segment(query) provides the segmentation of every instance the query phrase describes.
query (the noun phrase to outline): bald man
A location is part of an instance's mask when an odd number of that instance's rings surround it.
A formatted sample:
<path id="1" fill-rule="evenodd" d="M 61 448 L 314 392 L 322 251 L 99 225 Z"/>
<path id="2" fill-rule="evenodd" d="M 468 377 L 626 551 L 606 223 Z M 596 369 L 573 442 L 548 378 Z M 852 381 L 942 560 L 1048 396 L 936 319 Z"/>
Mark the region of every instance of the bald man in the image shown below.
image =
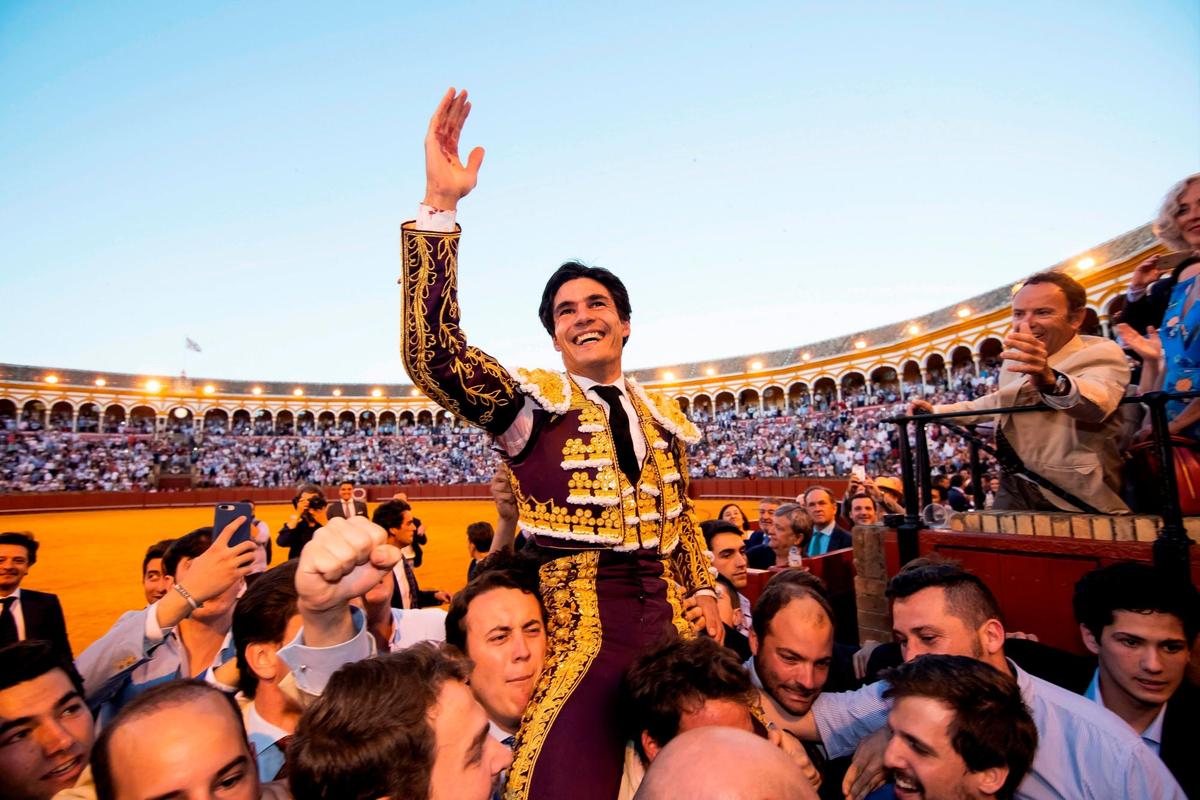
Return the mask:
<path id="1" fill-rule="evenodd" d="M 675 737 L 660 752 L 651 765 L 634 800 L 674 800 L 681 797 L 702 797 L 708 800 L 817 800 L 817 795 L 797 765 L 778 748 L 754 734 L 736 728 L 711 726 L 690 730 Z M 731 769 L 729 765 L 753 765 L 753 768 Z"/>

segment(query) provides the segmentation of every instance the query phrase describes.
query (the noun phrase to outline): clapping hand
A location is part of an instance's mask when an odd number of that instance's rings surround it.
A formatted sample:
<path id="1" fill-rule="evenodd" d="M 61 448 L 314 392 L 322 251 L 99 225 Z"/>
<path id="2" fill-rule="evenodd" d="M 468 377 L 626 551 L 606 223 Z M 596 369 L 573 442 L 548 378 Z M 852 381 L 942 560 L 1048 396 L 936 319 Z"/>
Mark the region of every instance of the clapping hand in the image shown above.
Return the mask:
<path id="1" fill-rule="evenodd" d="M 1134 291 L 1144 290 L 1157 279 L 1158 274 L 1157 265 L 1161 255 L 1153 255 L 1138 264 L 1131 278 L 1130 289 Z"/>
<path id="2" fill-rule="evenodd" d="M 1027 322 L 1021 321 L 1007 336 L 1004 341 L 1006 349 L 1000 355 L 1007 363 L 1006 368 L 1013 372 L 1029 375 L 1037 388 L 1041 390 L 1052 389 L 1056 381 L 1056 376 L 1048 364 L 1048 355 L 1045 344 L 1034 335 Z"/>
<path id="3" fill-rule="evenodd" d="M 455 210 L 458 201 L 472 191 L 476 184 L 480 167 L 484 157 L 483 147 L 476 147 L 470 153 L 465 167 L 459 157 L 459 139 L 463 126 L 471 108 L 466 91 L 457 92 L 451 87 L 443 98 L 431 120 L 425 141 L 427 183 L 425 204 L 440 210 Z"/>
<path id="4" fill-rule="evenodd" d="M 1140 334 L 1131 326 L 1126 323 L 1119 323 L 1115 329 L 1122 342 L 1131 349 L 1145 362 L 1157 362 L 1163 358 L 1163 346 L 1157 330 L 1154 326 L 1148 327 L 1145 335 Z"/>

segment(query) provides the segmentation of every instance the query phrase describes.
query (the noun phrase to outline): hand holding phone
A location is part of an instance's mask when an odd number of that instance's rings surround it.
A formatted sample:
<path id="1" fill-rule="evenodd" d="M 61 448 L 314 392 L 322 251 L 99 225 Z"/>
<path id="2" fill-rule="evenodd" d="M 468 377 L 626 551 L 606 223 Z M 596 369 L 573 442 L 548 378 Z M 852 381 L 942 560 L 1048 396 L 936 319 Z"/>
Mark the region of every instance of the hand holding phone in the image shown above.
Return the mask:
<path id="1" fill-rule="evenodd" d="M 231 536 L 228 543 L 231 548 L 252 538 L 252 519 L 253 513 L 251 504 L 242 502 L 235 503 L 221 503 L 215 506 L 213 528 L 215 534 L 221 532 L 229 524 L 239 517 L 243 517 L 243 521 Z"/>

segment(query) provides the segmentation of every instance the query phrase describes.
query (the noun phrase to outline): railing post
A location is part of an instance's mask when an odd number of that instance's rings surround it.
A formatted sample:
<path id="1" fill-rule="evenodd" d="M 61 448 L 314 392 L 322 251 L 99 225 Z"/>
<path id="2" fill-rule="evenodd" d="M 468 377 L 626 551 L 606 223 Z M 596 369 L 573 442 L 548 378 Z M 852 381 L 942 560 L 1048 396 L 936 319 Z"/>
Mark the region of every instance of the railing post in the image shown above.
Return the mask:
<path id="1" fill-rule="evenodd" d="M 969 442 L 970 469 L 972 481 L 972 491 L 975 510 L 983 510 L 986 503 L 986 495 L 983 481 L 979 443 L 972 438 Z"/>
<path id="2" fill-rule="evenodd" d="M 918 493 L 911 448 L 909 441 L 909 422 L 905 421 L 897 423 L 899 431 L 899 447 L 905 507 L 904 520 L 897 530 L 897 539 L 899 559 L 901 567 L 919 556 L 918 537 L 921 524 Z"/>
<path id="3" fill-rule="evenodd" d="M 1160 486 L 1161 490 L 1161 514 L 1163 523 L 1153 547 L 1153 558 L 1156 567 L 1183 580 L 1190 581 L 1189 549 L 1192 542 L 1186 533 L 1182 517 L 1166 408 L 1167 398 L 1160 392 L 1153 392 L 1143 396 L 1143 400 L 1149 407 L 1150 418 L 1156 445 L 1156 454 L 1161 466 Z"/>
<path id="4" fill-rule="evenodd" d="M 915 423 L 916 429 L 917 463 L 917 472 L 920 482 L 920 506 L 924 507 L 932 503 L 932 486 L 931 467 L 926 430 L 927 422 L 917 419 Z"/>

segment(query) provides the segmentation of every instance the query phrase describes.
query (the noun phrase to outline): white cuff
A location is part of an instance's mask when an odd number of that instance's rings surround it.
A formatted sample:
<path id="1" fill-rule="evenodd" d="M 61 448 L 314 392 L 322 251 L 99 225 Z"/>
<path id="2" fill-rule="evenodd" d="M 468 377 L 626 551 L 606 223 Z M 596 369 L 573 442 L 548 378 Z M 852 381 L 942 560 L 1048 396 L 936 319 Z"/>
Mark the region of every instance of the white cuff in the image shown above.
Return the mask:
<path id="1" fill-rule="evenodd" d="M 1134 302 L 1139 300 L 1146 295 L 1147 291 L 1145 288 L 1137 289 L 1131 287 L 1126 291 L 1126 296 L 1129 302 Z"/>
<path id="2" fill-rule="evenodd" d="M 153 644 L 160 644 L 164 639 L 166 633 L 157 621 L 157 608 L 159 600 L 149 606 L 148 605 L 144 634 L 148 643 Z"/>
<path id="3" fill-rule="evenodd" d="M 417 230 L 452 233 L 456 230 L 456 211 L 450 210 L 440 210 L 422 203 L 419 207 L 415 226 Z"/>

